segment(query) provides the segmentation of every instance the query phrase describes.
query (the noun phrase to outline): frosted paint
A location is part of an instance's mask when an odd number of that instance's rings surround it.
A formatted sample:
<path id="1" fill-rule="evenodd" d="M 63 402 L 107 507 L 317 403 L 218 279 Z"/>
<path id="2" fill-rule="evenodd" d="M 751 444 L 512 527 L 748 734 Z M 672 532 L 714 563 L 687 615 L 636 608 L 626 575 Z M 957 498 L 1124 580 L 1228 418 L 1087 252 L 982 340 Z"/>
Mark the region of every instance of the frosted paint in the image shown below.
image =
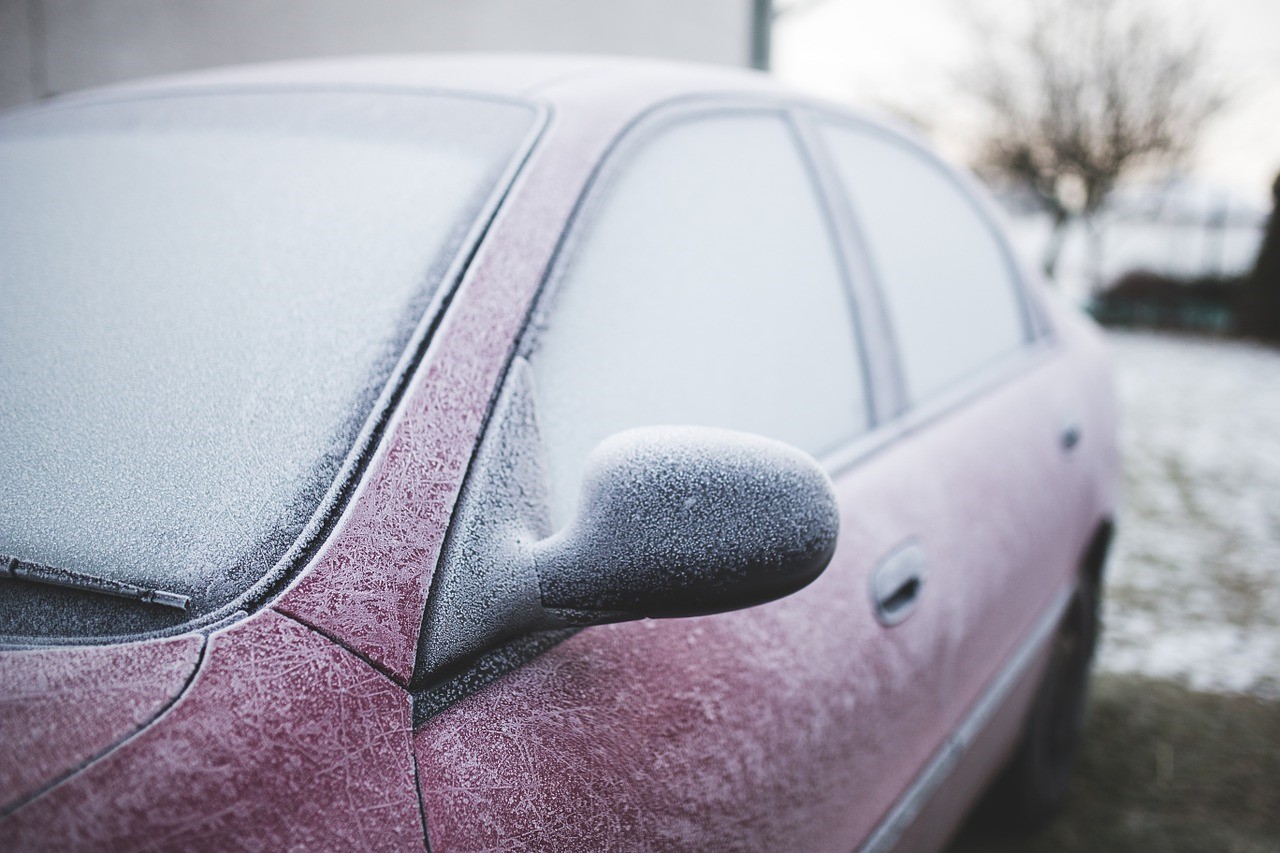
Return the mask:
<path id="1" fill-rule="evenodd" d="M 901 355 L 908 392 L 913 401 L 928 397 L 1024 344 L 1026 333 L 1009 267 L 992 231 L 972 203 L 939 166 L 904 145 L 866 131 L 830 125 L 823 132 L 841 180 L 849 195 L 882 289 Z"/>
<path id="2" fill-rule="evenodd" d="M 423 851 L 423 829 L 413 771 L 410 706 L 402 690 L 372 667 L 318 634 L 268 609 L 211 638 L 200 671 L 178 701 L 157 721 L 59 785 L 0 820 L 0 837 L 6 850 L 408 850 Z"/>
<path id="3" fill-rule="evenodd" d="M 456 509 L 449 540 L 437 567 L 424 616 L 416 667 L 417 679 L 427 680 L 525 632 L 566 626 L 545 611 L 532 547 L 551 532 L 547 518 L 544 469 L 527 362 L 516 358 L 494 411 L 490 427 L 477 451 Z"/>
<path id="4" fill-rule="evenodd" d="M 553 523 L 559 528 L 570 517 L 589 450 L 605 437 L 630 427 L 673 424 L 722 427 L 773 437 L 819 456 L 866 429 L 866 410 L 847 296 L 815 193 L 785 124 L 774 116 L 732 115 L 680 123 L 659 133 L 624 163 L 579 235 L 548 313 L 549 323 L 531 356 L 546 447 Z"/>
<path id="5" fill-rule="evenodd" d="M 1098 519 L 1114 505 L 1104 485 L 1116 471 L 1104 357 L 1094 333 L 1070 327 L 1056 309 L 1051 316 L 1062 345 L 1046 367 L 1029 371 L 889 445 L 835 478 L 842 511 L 840 545 L 830 566 L 811 586 L 768 605 L 703 618 L 628 622 L 587 628 L 432 718 L 414 732 L 432 850 L 855 850 L 950 737 L 1071 576 Z M 917 612 L 889 630 L 875 619 L 868 581 L 883 558 L 913 539 L 929 550 L 929 577 Z M 997 717 L 996 746 L 981 740 L 937 790 L 925 818 L 949 822 L 986 782 L 971 760 L 992 766 L 991 753 L 1017 732 L 1028 694 L 1015 692 Z M 1062 454 L 1051 438 L 1066 404 L 1072 401 L 1086 437 L 1073 455 Z M 947 835 L 952 824 L 925 823 L 924 832 Z"/>
<path id="6" fill-rule="evenodd" d="M 476 214 L 531 122 L 532 111 L 508 104 L 434 97 L 361 93 L 170 98 L 57 111 L 12 119 L 0 137 L 0 475 L 0 553 L 189 594 L 196 613 L 226 602 L 254 583 L 290 544 L 327 490 Z"/>
<path id="7" fill-rule="evenodd" d="M 525 323 L 528 308 L 583 186 L 597 161 L 626 123 L 652 102 L 653 93 L 645 88 L 622 94 L 607 81 L 585 75 L 578 79 L 588 92 L 555 106 L 555 116 L 490 228 L 407 390 L 399 411 L 340 525 L 315 561 L 275 605 L 361 654 L 403 685 L 411 679 L 425 601 L 454 506 L 495 390 L 508 364 L 514 340 Z"/>
<path id="8" fill-rule="evenodd" d="M 47 785 L 75 771 L 128 736 L 150 724 L 183 691 L 198 666 L 205 638 L 189 634 L 175 638 L 136 644 L 13 650 L 0 654 L 0 811 L 12 809 Z"/>

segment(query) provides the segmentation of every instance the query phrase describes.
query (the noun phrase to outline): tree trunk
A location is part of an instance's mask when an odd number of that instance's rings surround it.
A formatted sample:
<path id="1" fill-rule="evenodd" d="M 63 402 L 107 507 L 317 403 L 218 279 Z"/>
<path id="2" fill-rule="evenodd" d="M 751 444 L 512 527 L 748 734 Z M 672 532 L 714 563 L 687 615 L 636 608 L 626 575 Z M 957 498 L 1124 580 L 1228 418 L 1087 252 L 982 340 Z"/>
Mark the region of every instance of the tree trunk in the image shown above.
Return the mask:
<path id="1" fill-rule="evenodd" d="M 1045 248 L 1042 263 L 1042 270 L 1047 280 L 1055 281 L 1056 269 L 1066 235 L 1066 231 L 1070 221 L 1070 216 L 1066 210 L 1055 210 L 1053 214 L 1053 229 Z"/>
<path id="2" fill-rule="evenodd" d="M 1102 229 L 1096 218 L 1096 213 L 1086 214 L 1083 218 L 1088 248 L 1088 266 L 1087 275 L 1089 294 L 1093 295 L 1102 289 L 1104 283 L 1102 279 L 1103 271 L 1103 258 Z"/>

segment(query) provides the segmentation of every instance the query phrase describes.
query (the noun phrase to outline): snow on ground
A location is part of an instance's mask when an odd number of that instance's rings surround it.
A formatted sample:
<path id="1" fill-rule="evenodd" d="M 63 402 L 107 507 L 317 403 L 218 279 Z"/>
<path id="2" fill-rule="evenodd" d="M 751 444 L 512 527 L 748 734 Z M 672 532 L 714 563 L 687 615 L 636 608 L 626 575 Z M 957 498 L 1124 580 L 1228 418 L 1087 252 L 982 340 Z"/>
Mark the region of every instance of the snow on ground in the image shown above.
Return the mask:
<path id="1" fill-rule="evenodd" d="M 1118 371 L 1123 420 L 1124 500 L 1108 577 L 1104 637 L 1098 662 L 1100 670 L 1178 679 L 1196 689 L 1280 697 L 1280 350 L 1247 343 L 1128 332 L 1111 334 Z"/>

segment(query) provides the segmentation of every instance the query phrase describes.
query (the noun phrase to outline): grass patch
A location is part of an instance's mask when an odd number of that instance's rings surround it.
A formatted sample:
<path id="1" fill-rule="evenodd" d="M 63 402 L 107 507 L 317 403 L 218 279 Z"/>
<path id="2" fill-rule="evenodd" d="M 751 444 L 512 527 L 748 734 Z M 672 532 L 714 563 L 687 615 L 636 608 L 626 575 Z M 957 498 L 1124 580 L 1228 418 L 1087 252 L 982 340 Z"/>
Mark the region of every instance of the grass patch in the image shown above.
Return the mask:
<path id="1" fill-rule="evenodd" d="M 1066 811 L 1044 831 L 1032 837 L 1002 835 L 996 830 L 972 821 L 952 847 L 951 853 L 1079 853 L 1099 851 L 1141 851 L 1251 853 L 1280 851 L 1280 704 L 1251 697 L 1199 693 L 1170 682 L 1127 676 L 1097 676 L 1082 750 Z"/>

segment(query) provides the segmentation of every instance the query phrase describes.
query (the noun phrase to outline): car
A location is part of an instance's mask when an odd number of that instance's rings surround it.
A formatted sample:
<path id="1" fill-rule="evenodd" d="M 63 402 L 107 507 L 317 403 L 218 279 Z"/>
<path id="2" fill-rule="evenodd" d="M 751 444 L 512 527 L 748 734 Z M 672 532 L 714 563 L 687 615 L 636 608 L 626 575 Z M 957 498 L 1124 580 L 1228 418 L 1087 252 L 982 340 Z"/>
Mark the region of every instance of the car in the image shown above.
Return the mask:
<path id="1" fill-rule="evenodd" d="M 0 344 L 4 489 L 0 491 L 1 836 L 7 849 L 284 848 L 910 850 L 941 848 L 986 791 L 1006 817 L 1034 825 L 1061 808 L 1080 730 L 1117 489 L 1116 417 L 1109 358 L 1100 332 L 1019 265 L 986 194 L 896 123 L 797 94 L 762 74 L 654 61 L 572 57 L 463 55 L 311 61 L 209 71 L 57 98 L 0 120 Z"/>

